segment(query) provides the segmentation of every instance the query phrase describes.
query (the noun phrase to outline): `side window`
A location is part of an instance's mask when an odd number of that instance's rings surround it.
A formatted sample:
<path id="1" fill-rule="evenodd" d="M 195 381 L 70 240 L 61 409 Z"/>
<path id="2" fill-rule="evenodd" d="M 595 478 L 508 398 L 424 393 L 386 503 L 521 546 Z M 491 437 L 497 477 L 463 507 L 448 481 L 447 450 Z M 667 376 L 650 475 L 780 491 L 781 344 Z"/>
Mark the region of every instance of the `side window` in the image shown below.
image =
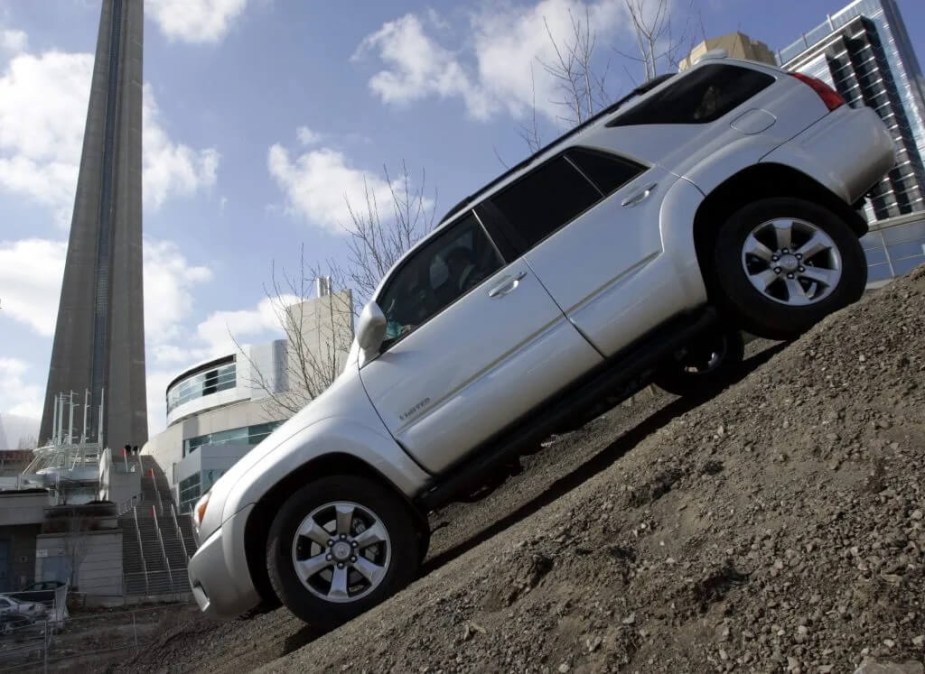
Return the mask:
<path id="1" fill-rule="evenodd" d="M 579 171 L 562 156 L 548 161 L 489 199 L 490 204 L 503 216 L 526 248 L 531 248 L 601 199 L 601 192 L 583 177 Z"/>
<path id="2" fill-rule="evenodd" d="M 576 147 L 567 151 L 566 156 L 574 164 L 589 178 L 604 195 L 609 195 L 630 181 L 645 170 L 645 167 L 634 162 L 601 152 L 584 148 Z"/>
<path id="3" fill-rule="evenodd" d="M 708 123 L 716 120 L 748 100 L 774 82 L 774 77 L 752 69 L 725 64 L 712 64 L 698 68 L 688 75 L 678 78 L 676 82 L 608 122 L 608 127 L 648 124 L 697 124 Z"/>
<path id="4" fill-rule="evenodd" d="M 387 282 L 377 300 L 388 321 L 383 351 L 420 326 L 502 267 L 504 263 L 475 216 L 470 212 L 433 238 L 408 258 Z"/>

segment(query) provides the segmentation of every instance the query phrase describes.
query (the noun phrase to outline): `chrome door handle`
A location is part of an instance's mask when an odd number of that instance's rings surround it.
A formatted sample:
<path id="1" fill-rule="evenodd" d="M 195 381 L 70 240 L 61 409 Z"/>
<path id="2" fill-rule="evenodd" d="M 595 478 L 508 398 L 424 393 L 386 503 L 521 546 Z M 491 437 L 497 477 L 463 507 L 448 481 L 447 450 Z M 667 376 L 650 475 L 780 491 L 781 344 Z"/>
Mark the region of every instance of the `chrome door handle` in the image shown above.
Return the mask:
<path id="1" fill-rule="evenodd" d="M 526 271 L 521 271 L 512 277 L 508 276 L 505 276 L 500 283 L 489 290 L 488 295 L 491 298 L 501 297 L 508 294 L 517 288 L 520 280 L 522 280 L 526 275 Z"/>
<path id="2" fill-rule="evenodd" d="M 653 183 L 648 185 L 640 191 L 633 195 L 625 199 L 620 203 L 624 207 L 632 207 L 644 201 L 650 196 L 657 186 L 657 183 Z"/>

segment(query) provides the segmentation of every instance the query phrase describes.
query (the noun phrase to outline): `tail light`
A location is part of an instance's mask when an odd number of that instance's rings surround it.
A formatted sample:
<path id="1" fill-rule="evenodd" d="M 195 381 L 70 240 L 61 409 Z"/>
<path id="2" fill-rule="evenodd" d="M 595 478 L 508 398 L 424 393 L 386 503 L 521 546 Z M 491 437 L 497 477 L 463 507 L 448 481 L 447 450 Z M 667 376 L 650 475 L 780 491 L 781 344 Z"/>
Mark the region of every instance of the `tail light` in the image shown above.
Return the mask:
<path id="1" fill-rule="evenodd" d="M 821 80 L 801 73 L 796 72 L 790 74 L 810 87 L 818 94 L 830 112 L 842 106 L 846 103 L 843 97 L 827 84 Z"/>

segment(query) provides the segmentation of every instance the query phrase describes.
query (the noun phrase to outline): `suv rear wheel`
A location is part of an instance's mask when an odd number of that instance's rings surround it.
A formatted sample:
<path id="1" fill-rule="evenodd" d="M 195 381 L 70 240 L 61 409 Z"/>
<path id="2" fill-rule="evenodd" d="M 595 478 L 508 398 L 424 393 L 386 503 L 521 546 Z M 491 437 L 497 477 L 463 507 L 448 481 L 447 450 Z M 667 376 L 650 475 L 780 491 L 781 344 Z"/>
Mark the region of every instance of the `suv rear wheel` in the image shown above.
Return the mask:
<path id="1" fill-rule="evenodd" d="M 776 198 L 757 201 L 737 211 L 721 226 L 715 245 L 715 277 L 725 304 L 740 320 L 745 329 L 759 336 L 774 339 L 794 339 L 827 315 L 859 299 L 866 285 L 867 267 L 863 251 L 857 237 L 848 225 L 831 211 L 805 200 L 792 198 Z"/>
<path id="2" fill-rule="evenodd" d="M 416 575 L 419 563 L 419 544 L 410 514 L 397 496 L 376 482 L 357 476 L 331 476 L 310 483 L 296 492 L 283 504 L 271 527 L 267 550 L 267 569 L 275 592 L 291 611 L 307 623 L 324 627 L 331 627 L 347 621 L 382 601 L 409 583 Z"/>
<path id="3" fill-rule="evenodd" d="M 744 357 L 744 341 L 741 332 L 734 330 L 719 330 L 710 331 L 694 340 L 678 358 L 674 359 L 662 367 L 655 376 L 653 382 L 667 392 L 682 396 L 702 394 L 716 390 L 731 382 L 738 371 Z"/>

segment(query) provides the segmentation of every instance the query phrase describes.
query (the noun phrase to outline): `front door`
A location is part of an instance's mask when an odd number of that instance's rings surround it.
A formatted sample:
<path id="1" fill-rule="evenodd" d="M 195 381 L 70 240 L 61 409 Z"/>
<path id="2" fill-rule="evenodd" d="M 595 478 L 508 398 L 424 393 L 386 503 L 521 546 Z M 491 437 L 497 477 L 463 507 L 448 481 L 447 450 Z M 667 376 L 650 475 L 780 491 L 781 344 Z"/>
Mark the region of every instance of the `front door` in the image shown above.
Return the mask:
<path id="1" fill-rule="evenodd" d="M 505 263 L 476 217 L 470 211 L 440 231 L 408 257 L 383 286 L 376 300 L 389 321 L 387 335 L 379 355 L 362 366 L 359 374 L 370 398 L 391 433 L 426 470 L 437 474 L 602 360 L 567 320 L 523 260 Z"/>

